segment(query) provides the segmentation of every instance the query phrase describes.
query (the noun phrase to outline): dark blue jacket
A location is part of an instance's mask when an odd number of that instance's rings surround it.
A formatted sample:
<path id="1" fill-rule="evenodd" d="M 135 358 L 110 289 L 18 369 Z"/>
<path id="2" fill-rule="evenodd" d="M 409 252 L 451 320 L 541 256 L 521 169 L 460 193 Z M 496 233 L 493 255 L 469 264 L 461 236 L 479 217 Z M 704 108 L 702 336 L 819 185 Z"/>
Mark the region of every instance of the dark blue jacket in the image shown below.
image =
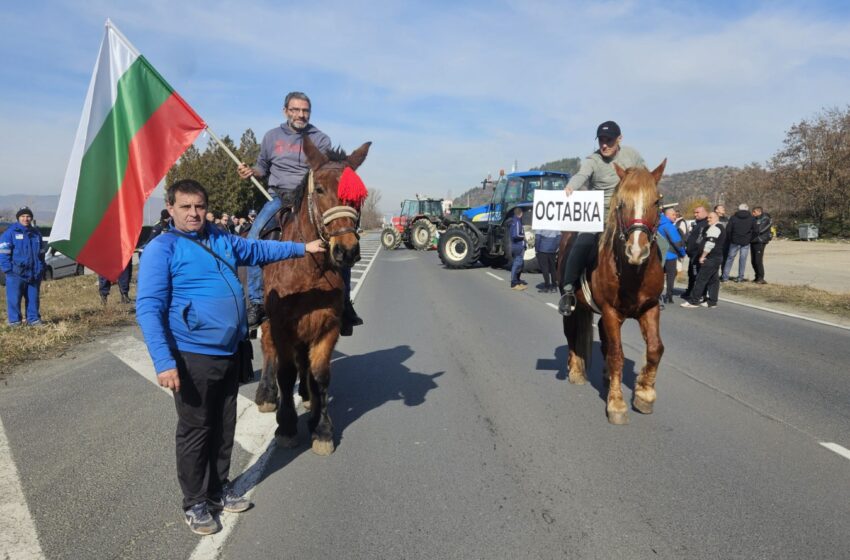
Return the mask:
<path id="1" fill-rule="evenodd" d="M 524 250 L 525 246 L 525 240 L 524 229 L 521 220 L 515 216 L 511 219 L 509 231 L 510 230 L 511 243 L 513 252 L 520 250 Z"/>
<path id="2" fill-rule="evenodd" d="M 536 233 L 535 238 L 535 251 L 542 253 L 550 253 L 554 254 L 558 252 L 561 235 L 561 231 L 543 230 Z"/>
<path id="3" fill-rule="evenodd" d="M 663 235 L 668 242 L 669 246 L 665 256 L 665 260 L 672 260 L 686 255 L 684 244 L 678 229 L 675 225 L 666 215 L 661 213 L 658 231 L 658 235 Z"/>
<path id="4" fill-rule="evenodd" d="M 305 247 L 303 243 L 251 240 L 226 233 L 214 226 L 205 225 L 200 235 L 168 230 L 151 241 L 146 247 L 140 260 L 136 314 L 157 374 L 176 367 L 175 352 L 182 351 L 211 355 L 231 355 L 236 352 L 238 344 L 247 334 L 246 312 L 242 285 L 230 269 L 188 237 L 199 239 L 222 259 L 234 267 L 241 265 L 259 265 L 304 255 Z"/>
<path id="5" fill-rule="evenodd" d="M 44 258 L 47 247 L 38 228 L 22 226 L 18 221 L 10 226 L 0 237 L 0 268 L 5 274 L 18 277 L 27 282 L 33 282 L 41 279 L 45 268 Z"/>

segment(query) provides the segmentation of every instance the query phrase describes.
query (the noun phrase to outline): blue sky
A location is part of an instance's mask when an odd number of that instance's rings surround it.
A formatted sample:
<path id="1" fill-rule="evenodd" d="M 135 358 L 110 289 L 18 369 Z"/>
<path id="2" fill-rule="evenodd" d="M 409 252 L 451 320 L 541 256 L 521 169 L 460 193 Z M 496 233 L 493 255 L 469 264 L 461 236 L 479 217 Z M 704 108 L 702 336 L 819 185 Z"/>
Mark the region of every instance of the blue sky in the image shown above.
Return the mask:
<path id="1" fill-rule="evenodd" d="M 551 2 L 539 0 L 480 2 L 327 1 L 323 2 L 180 1 L 110 2 L 91 0 L 17 3 L 0 8 L 0 193 L 58 194 L 107 16 L 111 19 L 218 134 L 238 137 L 249 126 L 259 136 L 280 122 L 282 98 L 290 90 L 303 90 L 313 98 L 313 122 L 349 151 L 371 139 L 372 152 L 360 172 L 368 186 L 382 190 L 384 211 L 394 211 L 402 199 L 420 193 L 436 196 L 456 195 L 516 161 L 521 169 L 564 157 L 584 156 L 593 151 L 595 126 L 611 118 L 622 126 L 625 143 L 637 148 L 651 166 L 667 156 L 669 172 L 766 160 L 779 148 L 789 126 L 829 106 L 847 107 L 850 94 L 850 2 L 667 2 L 655 1 Z"/>

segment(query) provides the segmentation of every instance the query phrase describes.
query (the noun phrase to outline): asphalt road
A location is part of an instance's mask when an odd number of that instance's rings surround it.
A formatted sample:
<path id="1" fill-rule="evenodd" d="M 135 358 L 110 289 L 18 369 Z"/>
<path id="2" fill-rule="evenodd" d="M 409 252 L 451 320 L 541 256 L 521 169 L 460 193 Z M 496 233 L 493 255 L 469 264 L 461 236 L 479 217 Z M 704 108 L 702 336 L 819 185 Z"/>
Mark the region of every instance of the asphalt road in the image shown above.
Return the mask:
<path id="1" fill-rule="evenodd" d="M 241 516 L 217 551 L 221 558 L 703 558 L 850 558 L 850 461 L 820 444 L 831 441 L 850 449 L 850 393 L 846 381 L 850 332 L 729 304 L 715 310 L 668 307 L 661 319 L 666 352 L 659 371 L 657 412 L 647 417 L 631 410 L 629 426 L 611 426 L 606 422 L 598 344 L 589 384 L 577 388 L 566 381 L 566 345 L 553 295 L 534 292 L 540 275 L 529 275 L 529 292 L 509 291 L 506 271 L 487 269 L 453 271 L 442 268 L 435 252 L 380 252 L 358 294 L 356 307 L 367 323 L 338 345 L 333 370 L 331 409 L 338 449 L 330 458 L 311 454 L 302 422 L 303 445 L 295 450 L 270 449 L 253 493 L 255 508 Z M 181 522 L 173 453 L 174 412 L 170 397 L 128 366 L 125 349 L 141 344 L 132 328 L 9 378 L 0 390 L 0 414 L 45 558 L 187 558 L 200 542 Z M 626 385 L 631 388 L 644 353 L 636 323 L 625 325 Z M 237 445 L 233 474 L 243 471 L 256 451 Z"/>

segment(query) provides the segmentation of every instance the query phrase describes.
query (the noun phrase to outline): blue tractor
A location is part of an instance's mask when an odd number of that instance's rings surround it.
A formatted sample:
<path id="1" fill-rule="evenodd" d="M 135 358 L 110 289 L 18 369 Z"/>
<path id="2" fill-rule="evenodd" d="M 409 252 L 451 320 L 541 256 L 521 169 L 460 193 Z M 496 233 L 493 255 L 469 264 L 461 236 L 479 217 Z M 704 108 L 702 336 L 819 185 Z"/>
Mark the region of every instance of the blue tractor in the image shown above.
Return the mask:
<path id="1" fill-rule="evenodd" d="M 564 189 L 570 177 L 568 173 L 549 171 L 525 171 L 512 173 L 501 177 L 495 186 L 491 203 L 470 209 L 461 215 L 460 219 L 450 224 L 440 238 L 438 248 L 439 255 L 446 268 L 467 268 L 479 261 L 488 266 L 501 266 L 512 260 L 510 240 L 506 238 L 508 220 L 512 217 L 514 208 L 522 207 L 525 211 L 522 218 L 528 248 L 524 254 L 525 271 L 537 271 L 538 267 L 534 249 L 534 235 L 531 231 L 532 214 L 531 210 L 535 189 L 555 191 Z"/>

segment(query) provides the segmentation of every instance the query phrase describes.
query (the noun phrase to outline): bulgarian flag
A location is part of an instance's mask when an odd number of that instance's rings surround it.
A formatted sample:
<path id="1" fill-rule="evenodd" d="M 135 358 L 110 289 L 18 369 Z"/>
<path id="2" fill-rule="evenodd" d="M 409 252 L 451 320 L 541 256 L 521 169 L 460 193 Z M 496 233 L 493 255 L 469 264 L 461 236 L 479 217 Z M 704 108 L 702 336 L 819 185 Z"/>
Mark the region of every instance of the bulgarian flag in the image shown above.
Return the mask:
<path id="1" fill-rule="evenodd" d="M 108 279 L 115 281 L 132 256 L 143 224 L 143 207 L 147 199 L 171 167 L 206 127 L 205 123 L 108 19 L 106 31 L 90 83 L 62 189 L 54 225 L 51 232 L 52 246 Z"/>

